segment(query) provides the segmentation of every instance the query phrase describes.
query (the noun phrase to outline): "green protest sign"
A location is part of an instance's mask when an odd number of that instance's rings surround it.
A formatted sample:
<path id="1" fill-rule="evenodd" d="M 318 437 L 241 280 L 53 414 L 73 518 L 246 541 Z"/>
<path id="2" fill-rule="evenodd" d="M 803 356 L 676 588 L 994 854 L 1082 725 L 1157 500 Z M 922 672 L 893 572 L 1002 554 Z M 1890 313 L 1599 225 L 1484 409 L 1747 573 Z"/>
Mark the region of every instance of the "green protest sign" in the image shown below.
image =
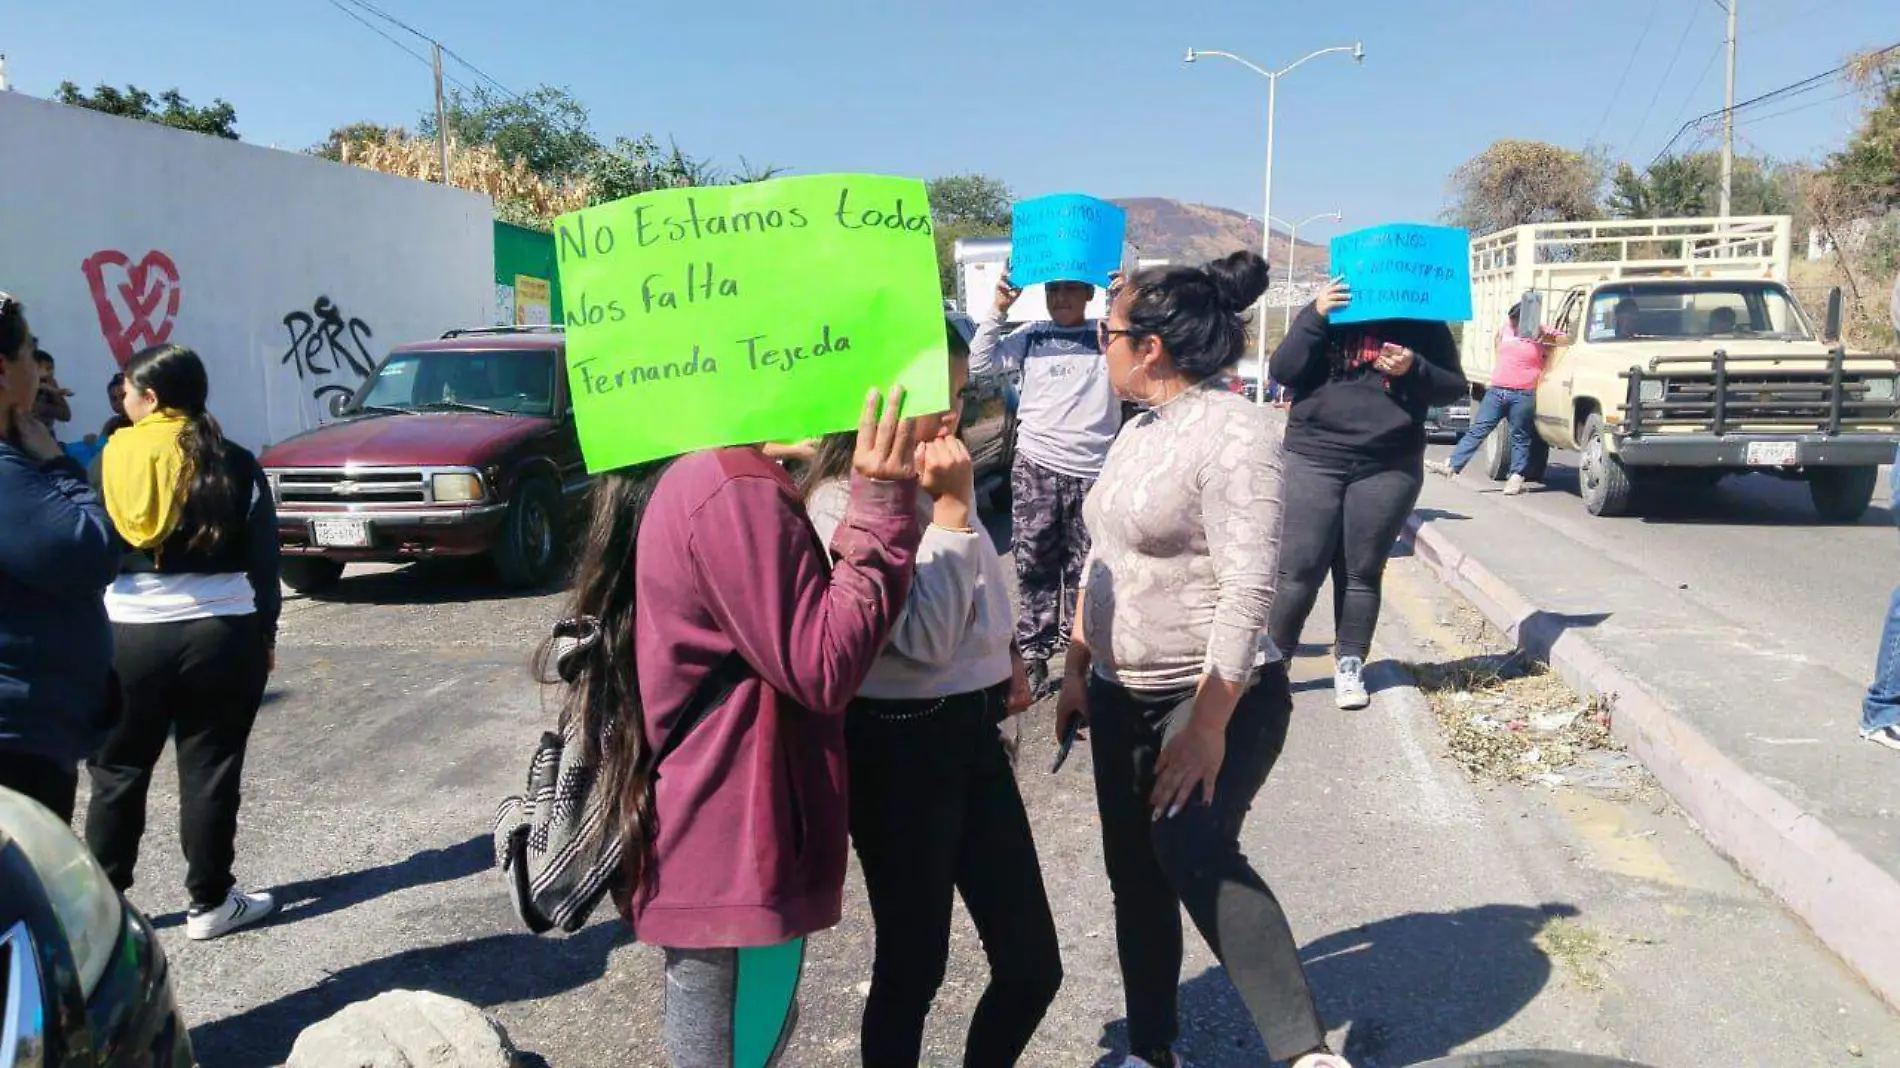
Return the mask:
<path id="1" fill-rule="evenodd" d="M 755 442 L 794 440 L 856 427 L 867 388 L 905 386 L 907 413 L 941 411 L 950 405 L 943 303 L 925 188 L 921 181 L 866 175 L 792 177 L 741 186 L 661 190 L 561 216 L 555 221 L 559 280 L 564 299 L 570 391 L 588 470 L 597 473 L 697 449 Z"/>

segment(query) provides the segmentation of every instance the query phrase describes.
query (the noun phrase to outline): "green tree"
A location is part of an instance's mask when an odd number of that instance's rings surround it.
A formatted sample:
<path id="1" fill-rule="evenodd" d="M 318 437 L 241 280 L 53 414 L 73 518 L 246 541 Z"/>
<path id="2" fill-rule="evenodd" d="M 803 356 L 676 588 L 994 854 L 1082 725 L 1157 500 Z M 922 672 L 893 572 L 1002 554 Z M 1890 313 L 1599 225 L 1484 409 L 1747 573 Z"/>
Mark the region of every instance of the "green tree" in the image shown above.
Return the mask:
<path id="1" fill-rule="evenodd" d="M 519 96 L 507 96 L 480 86 L 469 92 L 452 90 L 445 107 L 448 131 L 453 142 L 492 145 L 504 160 L 522 159 L 531 173 L 546 180 L 558 181 L 581 176 L 602 146 L 588 129 L 589 111 L 564 88 L 541 85 Z M 422 116 L 417 127 L 423 136 L 437 137 L 436 117 L 432 110 Z"/>
<path id="2" fill-rule="evenodd" d="M 405 138 L 409 135 L 405 129 L 366 121 L 359 121 L 334 128 L 323 142 L 308 150 L 310 154 L 334 161 L 341 161 L 344 146 L 383 142 L 392 137 Z"/>
<path id="3" fill-rule="evenodd" d="M 1720 156 L 1716 152 L 1661 157 L 1640 174 L 1626 163 L 1618 166 L 1605 207 L 1610 216 L 1626 219 L 1703 217 L 1715 214 L 1720 203 Z M 1740 156 L 1735 159 L 1732 180 L 1731 214 L 1739 215 L 1767 215 L 1792 214 L 1795 209 L 1800 168 L 1759 157 Z"/>
<path id="4" fill-rule="evenodd" d="M 1824 172 L 1839 186 L 1842 194 L 1858 202 L 1868 211 L 1900 208 L 1900 51 L 1864 55 L 1849 65 L 1849 80 L 1861 91 L 1868 107 L 1859 127 L 1844 149 L 1829 158 Z"/>
<path id="5" fill-rule="evenodd" d="M 941 283 L 946 297 L 954 297 L 956 290 L 955 244 L 960 239 L 1005 236 L 1009 235 L 1014 194 L 1002 180 L 979 173 L 937 177 L 927 183 Z"/>
<path id="6" fill-rule="evenodd" d="M 1530 223 L 1579 221 L 1599 217 L 1599 200 L 1608 164 L 1596 150 L 1576 151 L 1545 143 L 1519 140 L 1500 140 L 1459 167 L 1450 178 L 1450 201 L 1442 217 L 1478 235 Z"/>
<path id="7" fill-rule="evenodd" d="M 999 179 L 979 174 L 937 177 L 927 183 L 927 191 L 934 221 L 940 226 L 965 225 L 1007 229 L 1011 220 L 1011 208 L 1014 196 L 1008 185 Z"/>
<path id="8" fill-rule="evenodd" d="M 121 90 L 101 83 L 88 95 L 73 82 L 64 80 L 56 89 L 54 99 L 60 103 L 232 140 L 240 139 L 235 129 L 236 115 L 234 106 L 219 97 L 210 105 L 201 107 L 191 105 L 175 87 L 155 96 L 133 85 Z"/>

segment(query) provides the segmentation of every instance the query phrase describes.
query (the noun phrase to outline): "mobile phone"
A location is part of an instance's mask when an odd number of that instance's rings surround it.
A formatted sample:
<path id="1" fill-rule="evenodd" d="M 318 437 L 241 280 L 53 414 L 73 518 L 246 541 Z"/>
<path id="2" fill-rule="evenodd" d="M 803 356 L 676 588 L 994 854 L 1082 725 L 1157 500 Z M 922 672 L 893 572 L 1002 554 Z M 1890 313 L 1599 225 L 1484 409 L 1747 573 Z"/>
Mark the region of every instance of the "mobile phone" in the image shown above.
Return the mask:
<path id="1" fill-rule="evenodd" d="M 1058 772 L 1069 757 L 1084 720 L 1078 716 L 1070 720 L 1061 737 L 1058 750 L 1050 771 L 1052 775 Z"/>

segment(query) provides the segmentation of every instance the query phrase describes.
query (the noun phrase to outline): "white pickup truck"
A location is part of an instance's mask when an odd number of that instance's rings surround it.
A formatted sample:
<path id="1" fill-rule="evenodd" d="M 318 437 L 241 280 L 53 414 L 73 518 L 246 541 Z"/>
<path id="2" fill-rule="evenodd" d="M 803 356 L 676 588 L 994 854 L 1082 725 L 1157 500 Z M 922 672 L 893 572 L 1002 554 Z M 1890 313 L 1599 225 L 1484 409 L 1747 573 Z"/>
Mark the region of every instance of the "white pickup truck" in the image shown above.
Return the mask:
<path id="1" fill-rule="evenodd" d="M 1534 478 L 1540 477 L 1550 448 L 1579 450 L 1581 492 L 1589 513 L 1610 517 L 1636 512 L 1649 492 L 1700 484 L 1751 471 L 1807 482 L 1816 511 L 1827 521 L 1854 522 L 1869 508 L 1880 466 L 1893 458 L 1900 431 L 1896 392 L 1900 355 L 1849 353 L 1840 342 L 1840 294 L 1832 294 L 1819 330 L 1788 289 L 1790 219 L 1782 216 L 1523 225 L 1473 241 L 1473 321 L 1466 329 L 1463 361 L 1478 397 L 1491 380 L 1497 337 L 1511 305 L 1521 303 L 1520 332 L 1529 337 L 1544 325 L 1557 336 L 1537 392 Z M 1506 475 L 1508 447 L 1502 426 L 1486 445 L 1485 467 L 1499 481 Z"/>

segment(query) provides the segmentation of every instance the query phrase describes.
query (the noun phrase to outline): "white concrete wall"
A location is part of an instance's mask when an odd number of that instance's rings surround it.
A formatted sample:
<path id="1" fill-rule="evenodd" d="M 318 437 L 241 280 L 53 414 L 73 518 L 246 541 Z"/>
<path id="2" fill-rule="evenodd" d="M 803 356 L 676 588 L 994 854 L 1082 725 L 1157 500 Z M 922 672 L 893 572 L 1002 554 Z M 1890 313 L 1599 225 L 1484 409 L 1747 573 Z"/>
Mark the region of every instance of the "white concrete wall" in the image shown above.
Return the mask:
<path id="1" fill-rule="evenodd" d="M 105 385 L 125 357 L 161 338 L 197 349 L 211 369 L 211 408 L 234 440 L 255 448 L 315 426 L 327 415 L 327 392 L 355 386 L 393 344 L 436 337 L 447 329 L 488 324 L 494 305 L 492 209 L 486 197 L 317 159 L 103 115 L 12 93 L 0 100 L 0 288 L 24 300 L 31 327 L 56 359 L 62 384 L 75 390 L 73 423 L 57 428 L 62 440 L 78 440 L 106 419 Z"/>

